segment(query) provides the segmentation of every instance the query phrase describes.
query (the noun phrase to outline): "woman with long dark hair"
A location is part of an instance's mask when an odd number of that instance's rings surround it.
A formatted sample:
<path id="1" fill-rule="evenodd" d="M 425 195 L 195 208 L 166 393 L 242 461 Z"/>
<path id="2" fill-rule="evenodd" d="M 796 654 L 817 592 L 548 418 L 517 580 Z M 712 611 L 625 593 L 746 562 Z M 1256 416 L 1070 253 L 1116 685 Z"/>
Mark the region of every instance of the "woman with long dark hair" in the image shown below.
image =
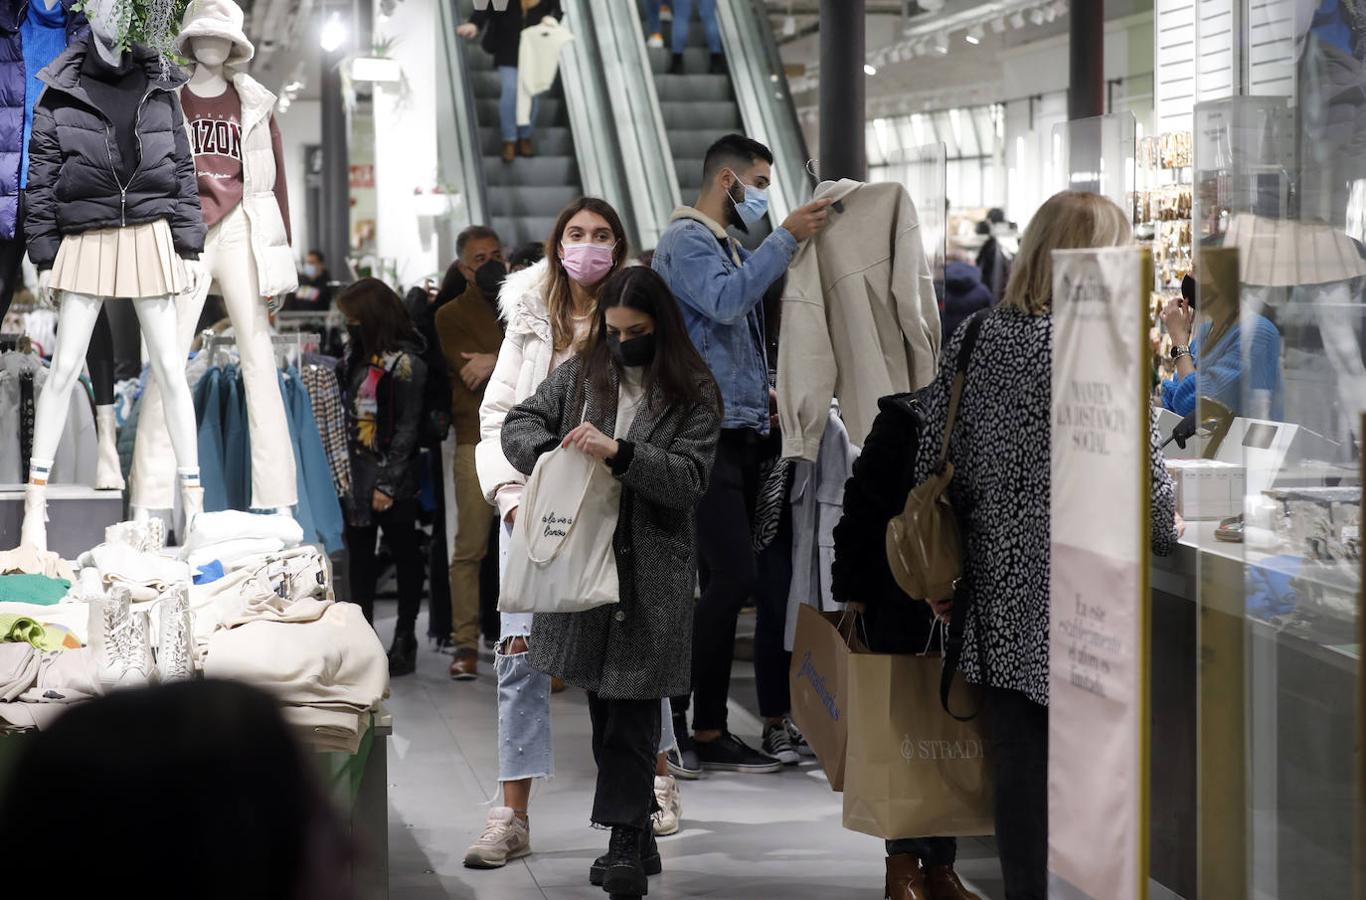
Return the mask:
<path id="1" fill-rule="evenodd" d="M 398 295 L 384 282 L 369 277 L 353 284 L 339 295 L 336 306 L 346 318 L 349 340 L 343 375 L 350 428 L 349 448 L 353 490 L 347 513 L 346 544 L 350 555 L 350 595 L 372 622 L 376 581 L 376 541 L 380 528 L 386 534 L 398 577 L 399 614 L 389 658 L 391 676 L 405 675 L 415 671 L 417 646 L 415 624 L 421 600 L 425 571 L 415 530 L 419 476 L 417 457 L 423 412 L 426 367 L 421 357 L 422 343 Z"/>
<path id="2" fill-rule="evenodd" d="M 629 242 L 619 216 L 609 204 L 597 198 L 581 198 L 562 210 L 546 243 L 545 259 L 506 278 L 498 297 L 506 334 L 480 410 L 481 441 L 475 451 L 478 476 L 487 500 L 496 507 L 503 526 L 504 545 L 520 504 L 526 476 L 508 461 L 502 450 L 501 429 L 510 410 L 535 392 L 544 380 L 588 345 L 599 293 L 606 280 L 626 263 Z M 551 777 L 553 769 L 549 699 L 551 678 L 531 667 L 527 644 L 532 624 L 530 615 L 502 614 L 495 662 L 499 688 L 499 775 L 503 804 L 490 810 L 484 831 L 467 852 L 464 865 L 473 868 L 498 868 L 530 853 L 529 800 L 534 779 Z"/>
<path id="3" fill-rule="evenodd" d="M 555 447 L 573 447 L 605 465 L 622 485 L 619 520 L 613 540 L 620 590 L 619 603 L 575 614 L 535 614 L 530 644 L 533 666 L 588 691 L 598 775 L 592 823 L 612 830 L 608 854 L 595 862 L 589 879 L 614 897 L 638 897 L 647 892 L 646 876 L 661 869 L 651 827 L 656 805 L 653 784 L 662 726 L 661 699 L 686 692 L 690 684 L 692 619 L 696 557 L 696 507 L 706 489 L 721 425 L 721 400 L 715 381 L 689 337 L 676 301 L 659 274 L 636 266 L 613 276 L 598 298 L 593 341 L 584 355 L 563 365 L 532 396 L 508 414 L 500 436 L 507 459 L 528 476 L 542 454 Z"/>

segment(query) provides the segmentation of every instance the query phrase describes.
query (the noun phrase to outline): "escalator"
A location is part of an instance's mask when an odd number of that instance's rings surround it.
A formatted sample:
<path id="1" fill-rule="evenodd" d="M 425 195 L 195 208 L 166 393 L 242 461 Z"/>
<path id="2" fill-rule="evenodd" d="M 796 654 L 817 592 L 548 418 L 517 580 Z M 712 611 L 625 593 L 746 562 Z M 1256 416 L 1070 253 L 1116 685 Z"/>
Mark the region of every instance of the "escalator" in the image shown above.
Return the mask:
<path id="1" fill-rule="evenodd" d="M 561 209 L 583 194 L 579 165 L 561 78 L 557 80 L 550 92 L 540 97 L 533 140 L 536 156 L 507 163 L 501 159 L 502 142 L 499 109 L 502 82 L 490 56 L 475 45 L 465 55 L 467 75 L 474 104 L 478 135 L 478 146 L 487 206 L 486 218 L 507 247 L 516 247 L 528 242 L 545 242 Z M 466 18 L 473 7 L 469 0 L 459 3 Z"/>

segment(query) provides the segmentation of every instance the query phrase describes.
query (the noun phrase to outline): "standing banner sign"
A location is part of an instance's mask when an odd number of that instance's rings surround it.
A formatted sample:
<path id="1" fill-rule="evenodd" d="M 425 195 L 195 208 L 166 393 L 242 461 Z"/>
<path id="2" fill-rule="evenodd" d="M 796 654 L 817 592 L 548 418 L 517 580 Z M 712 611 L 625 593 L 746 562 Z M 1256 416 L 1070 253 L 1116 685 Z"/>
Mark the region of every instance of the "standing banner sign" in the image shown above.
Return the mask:
<path id="1" fill-rule="evenodd" d="M 1146 350 L 1147 304 L 1140 251 L 1133 247 L 1054 252 L 1051 515 L 1050 717 L 1049 728 L 1049 876 L 1051 897 L 1138 900 L 1147 896 L 1147 595 L 1149 475 L 1149 364 Z"/>

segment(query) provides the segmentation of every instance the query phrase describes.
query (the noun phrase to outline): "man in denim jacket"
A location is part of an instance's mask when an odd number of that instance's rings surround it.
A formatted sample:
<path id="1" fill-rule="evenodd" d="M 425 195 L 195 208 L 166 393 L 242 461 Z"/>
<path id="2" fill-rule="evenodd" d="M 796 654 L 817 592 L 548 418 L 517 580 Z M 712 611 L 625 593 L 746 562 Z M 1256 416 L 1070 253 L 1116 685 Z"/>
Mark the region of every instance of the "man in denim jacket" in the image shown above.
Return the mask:
<path id="1" fill-rule="evenodd" d="M 670 764 L 677 776 L 696 779 L 702 769 L 772 773 L 780 768 L 778 761 L 745 745 L 727 731 L 727 702 L 738 612 L 754 591 L 757 576 L 750 527 L 759 481 L 759 440 L 769 433 L 771 408 L 762 302 L 766 291 L 783 276 L 802 242 L 826 226 L 828 201 L 817 201 L 797 209 L 751 255 L 727 235 L 727 225 L 746 231 L 766 218 L 773 157 L 766 146 L 739 135 L 727 135 L 710 147 L 704 162 L 703 189 L 695 205 L 676 211 L 654 254 L 652 266 L 670 286 L 679 301 L 691 338 L 715 375 L 724 399 L 723 427 L 710 486 L 697 511 L 702 594 L 695 614 L 692 662 L 695 744 L 687 738 L 686 715 L 690 697 L 673 699 L 680 749 L 671 753 Z"/>

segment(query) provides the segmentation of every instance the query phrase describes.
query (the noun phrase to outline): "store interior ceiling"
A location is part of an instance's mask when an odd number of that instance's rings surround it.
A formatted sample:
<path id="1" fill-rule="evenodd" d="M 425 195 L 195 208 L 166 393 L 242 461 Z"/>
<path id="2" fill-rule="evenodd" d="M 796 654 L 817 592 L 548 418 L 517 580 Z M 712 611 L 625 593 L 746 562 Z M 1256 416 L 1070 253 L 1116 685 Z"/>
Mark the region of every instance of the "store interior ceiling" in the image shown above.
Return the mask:
<path id="1" fill-rule="evenodd" d="M 868 70 L 867 92 L 869 117 L 1011 98 L 1004 82 L 1004 58 L 1021 47 L 1053 41 L 1065 46 L 1069 4 L 1096 0 L 865 0 Z M 268 88 L 280 92 L 291 86 L 291 98 L 317 99 L 320 54 L 318 38 L 319 24 L 333 9 L 349 21 L 354 0 L 238 0 L 247 14 L 247 32 L 258 48 L 253 72 Z M 760 0 L 766 5 L 798 109 L 812 112 L 818 101 L 820 0 Z M 1152 14 L 1153 0 L 1105 0 L 1107 22 Z M 382 34 L 383 18 L 373 25 Z"/>

